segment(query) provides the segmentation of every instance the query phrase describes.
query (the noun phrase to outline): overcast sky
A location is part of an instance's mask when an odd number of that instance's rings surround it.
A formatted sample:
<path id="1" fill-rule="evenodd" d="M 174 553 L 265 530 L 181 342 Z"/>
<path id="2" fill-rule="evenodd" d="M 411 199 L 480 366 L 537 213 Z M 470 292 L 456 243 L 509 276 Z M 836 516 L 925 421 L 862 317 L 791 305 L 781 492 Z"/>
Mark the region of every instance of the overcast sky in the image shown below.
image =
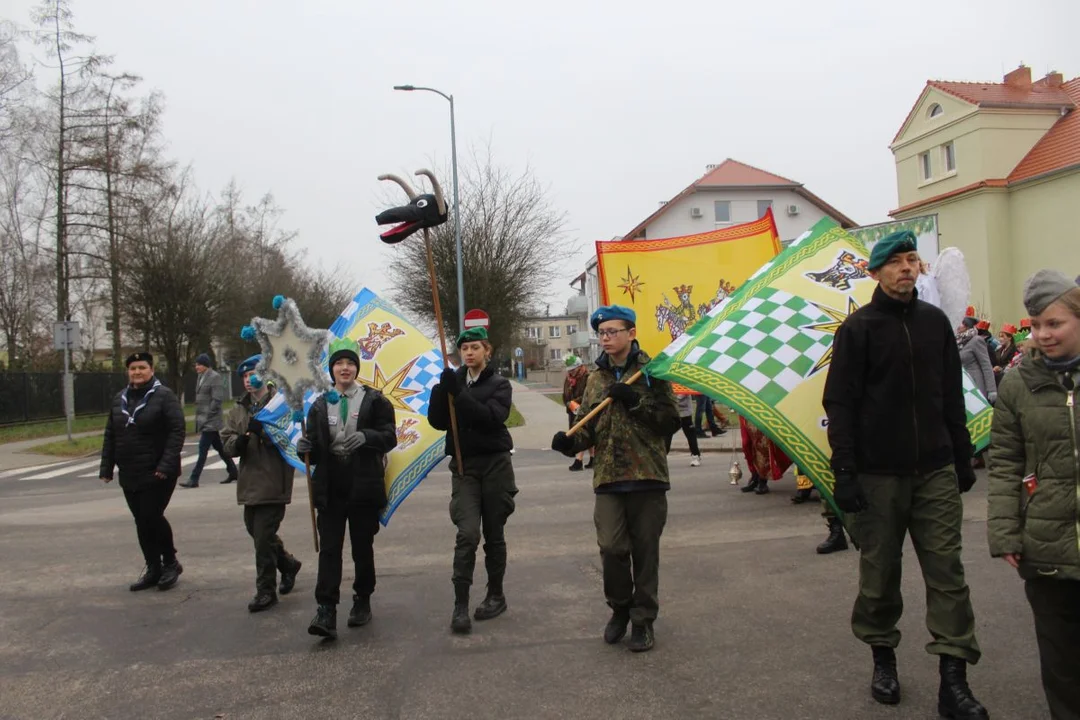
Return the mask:
<path id="1" fill-rule="evenodd" d="M 1037 78 L 1053 68 L 1071 78 L 1080 75 L 1080 3 L 1073 0 L 907 0 L 901 4 L 838 0 L 737 2 L 711 0 L 615 1 L 339 0 L 73 0 L 77 30 L 96 36 L 99 51 L 116 56 L 115 69 L 137 73 L 167 97 L 165 133 L 172 157 L 194 166 L 199 186 L 216 191 L 234 177 L 253 200 L 268 190 L 287 211 L 282 225 L 299 230 L 299 243 L 324 265 L 341 266 L 361 285 L 384 292 L 381 246 L 373 219 L 382 193 L 375 176 L 386 171 L 406 172 L 450 155 L 448 104 L 434 94 L 392 92 L 394 84 L 431 85 L 456 96 L 459 156 L 490 139 L 498 163 L 520 170 L 528 163 L 569 217 L 570 236 L 584 247 L 553 286 L 553 298 L 564 300 L 569 280 L 582 271 L 592 242 L 623 234 L 714 164 L 730 157 L 796 180 L 863 225 L 881 221 L 897 205 L 893 158 L 887 146 L 928 79 L 996 81 L 1023 61 Z M 0 14 L 26 26 L 32 0 L 2 0 Z"/>

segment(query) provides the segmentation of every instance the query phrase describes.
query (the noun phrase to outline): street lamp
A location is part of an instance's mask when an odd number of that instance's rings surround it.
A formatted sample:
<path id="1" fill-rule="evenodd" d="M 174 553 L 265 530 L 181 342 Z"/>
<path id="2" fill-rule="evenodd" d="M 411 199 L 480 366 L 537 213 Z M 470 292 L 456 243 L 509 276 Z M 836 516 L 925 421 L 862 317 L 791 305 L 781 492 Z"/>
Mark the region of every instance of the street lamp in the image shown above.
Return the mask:
<path id="1" fill-rule="evenodd" d="M 457 163 L 456 144 L 456 132 L 453 96 L 433 88 L 408 85 L 397 85 L 392 89 L 402 91 L 426 91 L 436 93 L 448 101 L 450 106 L 450 118 L 453 184 L 454 224 L 456 255 L 457 298 L 458 304 L 459 326 L 459 332 L 464 332 L 464 317 L 465 311 L 464 296 L 462 246 L 460 225 L 459 189 Z"/>

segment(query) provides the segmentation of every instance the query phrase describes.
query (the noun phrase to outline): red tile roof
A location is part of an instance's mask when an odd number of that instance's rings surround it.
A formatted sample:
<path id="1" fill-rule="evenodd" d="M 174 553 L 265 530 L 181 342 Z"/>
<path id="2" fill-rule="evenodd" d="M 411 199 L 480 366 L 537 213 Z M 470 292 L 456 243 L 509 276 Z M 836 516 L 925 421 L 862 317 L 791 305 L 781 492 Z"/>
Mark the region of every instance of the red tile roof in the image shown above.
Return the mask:
<path id="1" fill-rule="evenodd" d="M 1075 107 L 1058 120 L 1035 145 L 1013 170 L 1007 178 L 1010 184 L 1015 183 L 1080 164 L 1080 76 L 1063 85 L 1061 89 L 1072 99 Z"/>
<path id="2" fill-rule="evenodd" d="M 801 183 L 728 158 L 722 163 L 708 169 L 706 173 L 654 212 L 623 237 L 627 239 L 634 239 L 651 223 L 672 207 L 675 203 L 701 189 L 768 187 L 779 188 L 788 188 L 813 203 L 839 222 L 845 228 L 857 227 L 855 222 L 806 189 Z"/>
<path id="3" fill-rule="evenodd" d="M 1044 84 L 1036 83 L 1023 87 L 1002 83 L 978 83 L 929 80 L 927 85 L 981 107 L 1014 107 L 1041 108 L 1074 107 L 1074 101 L 1062 87 L 1050 87 Z"/>

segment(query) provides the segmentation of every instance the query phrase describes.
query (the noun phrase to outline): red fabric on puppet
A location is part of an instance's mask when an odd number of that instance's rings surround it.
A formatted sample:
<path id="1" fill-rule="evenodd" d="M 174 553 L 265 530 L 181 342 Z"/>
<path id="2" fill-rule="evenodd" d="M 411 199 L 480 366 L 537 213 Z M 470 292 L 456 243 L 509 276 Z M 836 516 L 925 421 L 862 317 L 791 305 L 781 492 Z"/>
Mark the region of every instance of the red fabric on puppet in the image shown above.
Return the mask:
<path id="1" fill-rule="evenodd" d="M 792 464 L 791 460 L 760 430 L 747 422 L 745 418 L 740 417 L 740 425 L 743 453 L 748 467 L 752 473 L 772 481 L 779 480 Z"/>

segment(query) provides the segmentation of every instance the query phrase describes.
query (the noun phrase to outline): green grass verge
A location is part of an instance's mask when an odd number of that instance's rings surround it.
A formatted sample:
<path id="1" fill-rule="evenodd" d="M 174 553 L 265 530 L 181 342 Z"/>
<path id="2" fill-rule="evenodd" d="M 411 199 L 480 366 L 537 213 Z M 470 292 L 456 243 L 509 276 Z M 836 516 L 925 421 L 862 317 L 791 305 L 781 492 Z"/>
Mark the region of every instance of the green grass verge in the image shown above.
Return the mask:
<path id="1" fill-rule="evenodd" d="M 523 426 L 525 425 L 525 421 L 523 417 L 516 407 L 512 403 L 509 415 L 505 423 L 506 428 L 513 428 Z"/>
<path id="2" fill-rule="evenodd" d="M 561 391 L 557 393 L 540 393 L 545 397 L 555 403 L 561 407 L 564 407 L 564 403 L 562 397 Z"/>
<path id="3" fill-rule="evenodd" d="M 38 454 L 69 458 L 74 457 L 81 457 L 100 453 L 102 445 L 102 439 L 99 435 L 90 437 L 76 438 L 71 441 L 64 440 L 47 443 L 31 447 L 26 451 Z"/>
<path id="4" fill-rule="evenodd" d="M 66 420 L 60 419 L 0 427 L 0 444 L 21 441 L 65 435 L 67 431 Z M 103 414 L 75 417 L 72 424 L 72 433 L 78 433 L 93 431 L 103 431 L 107 415 Z M 185 406 L 185 415 L 193 416 L 195 412 L 194 404 Z M 235 403 L 231 401 L 225 403 L 223 412 L 227 412 Z M 188 433 L 194 432 L 193 421 L 188 421 Z"/>

